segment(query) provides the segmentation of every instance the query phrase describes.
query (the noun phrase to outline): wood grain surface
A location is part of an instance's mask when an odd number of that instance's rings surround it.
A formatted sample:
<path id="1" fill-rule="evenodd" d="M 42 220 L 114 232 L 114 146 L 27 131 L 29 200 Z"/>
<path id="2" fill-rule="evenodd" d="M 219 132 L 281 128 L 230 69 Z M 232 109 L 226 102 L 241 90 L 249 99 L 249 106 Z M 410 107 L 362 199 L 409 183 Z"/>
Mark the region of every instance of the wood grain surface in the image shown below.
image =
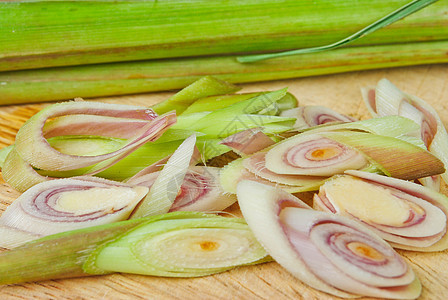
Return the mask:
<path id="1" fill-rule="evenodd" d="M 298 281 L 275 262 L 260 265 L 240 268 L 216 275 L 193 279 L 161 278 L 146 276 L 123 274 L 49 281 L 34 283 L 0 286 L 0 299 L 278 299 L 339 299 L 310 288 Z M 368 112 L 361 99 L 360 87 L 375 85 L 381 78 L 388 78 L 401 89 L 422 98 L 431 104 L 439 113 L 444 123 L 448 126 L 448 64 L 424 66 L 357 72 L 300 79 L 242 85 L 242 92 L 272 90 L 285 87 L 298 98 L 301 105 L 319 104 L 330 107 L 340 112 L 359 118 L 369 118 Z M 399 251 L 410 263 L 421 280 L 423 289 L 420 299 L 431 300 L 448 299 L 448 251 L 433 253 L 422 253 L 407 251 Z M 47 104 L 5 106 L 0 108 L 0 147 L 12 144 L 17 130 L 29 117 Z M 145 105 L 150 105 L 165 99 L 173 93 L 161 93 L 94 99 L 106 102 Z M 0 190 L 0 211 L 2 212 L 19 194 L 1 181 Z M 230 210 L 238 213 L 238 208 L 235 204 Z M 442 192 L 447 193 L 446 186 Z"/>

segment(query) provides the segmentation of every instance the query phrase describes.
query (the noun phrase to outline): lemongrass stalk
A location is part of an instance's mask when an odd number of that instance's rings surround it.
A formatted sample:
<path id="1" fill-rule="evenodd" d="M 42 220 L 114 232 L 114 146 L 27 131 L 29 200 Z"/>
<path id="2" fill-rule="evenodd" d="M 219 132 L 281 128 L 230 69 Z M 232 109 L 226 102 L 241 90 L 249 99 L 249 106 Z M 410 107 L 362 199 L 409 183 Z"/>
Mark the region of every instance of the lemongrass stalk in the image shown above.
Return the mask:
<path id="1" fill-rule="evenodd" d="M 331 50 L 348 44 L 358 39 L 408 16 L 409 15 L 437 1 L 438 0 L 414 0 L 406 4 L 394 11 L 347 37 L 335 42 L 325 45 L 307 48 L 293 50 L 277 53 L 242 56 L 237 58 L 238 61 L 243 62 L 253 62 L 283 56 L 298 54 L 311 53 Z"/>
<path id="2" fill-rule="evenodd" d="M 242 64 L 237 62 L 234 56 L 188 58 L 171 60 L 128 62 L 90 66 L 66 67 L 0 73 L 0 104 L 23 103 L 70 99 L 77 97 L 92 97 L 138 93 L 177 89 L 182 88 L 200 78 L 205 74 L 209 74 L 233 83 L 240 83 L 302 77 L 362 70 L 426 64 L 448 62 L 446 51 L 448 47 L 448 40 L 439 41 L 425 41 L 402 44 L 367 46 L 337 49 L 327 52 L 284 57 L 253 64 Z"/>
<path id="3" fill-rule="evenodd" d="M 6 284 L 62 278 L 97 275 L 115 272 L 126 272 L 157 276 L 172 276 L 183 277 L 202 276 L 224 271 L 240 265 L 252 264 L 269 260 L 265 251 L 255 239 L 242 218 L 230 218 L 191 212 L 175 212 L 153 217 L 136 219 L 52 235 L 26 244 L 13 250 L 0 253 L 0 284 Z M 138 255 L 129 255 L 134 252 Z"/>
<path id="4" fill-rule="evenodd" d="M 8 70 L 94 63 L 230 53 L 248 53 L 302 48 L 335 42 L 368 25 L 404 5 L 409 0 L 378 1 L 373 2 L 365 0 L 347 6 L 345 1 L 321 1 L 317 3 L 288 0 L 280 4 L 276 1 L 215 1 L 192 1 L 178 1 L 140 2 L 118 1 L 111 3 L 100 1 L 66 1 L 62 3 L 55 1 L 24 1 L 19 4 L 5 2 L 0 7 L 0 13 L 3 17 L 0 24 L 1 49 L 0 70 Z M 401 43 L 422 40 L 435 40 L 443 38 L 446 33 L 446 4 L 441 1 L 409 17 L 360 40 L 355 44 Z M 37 39 L 40 43 L 28 43 Z"/>

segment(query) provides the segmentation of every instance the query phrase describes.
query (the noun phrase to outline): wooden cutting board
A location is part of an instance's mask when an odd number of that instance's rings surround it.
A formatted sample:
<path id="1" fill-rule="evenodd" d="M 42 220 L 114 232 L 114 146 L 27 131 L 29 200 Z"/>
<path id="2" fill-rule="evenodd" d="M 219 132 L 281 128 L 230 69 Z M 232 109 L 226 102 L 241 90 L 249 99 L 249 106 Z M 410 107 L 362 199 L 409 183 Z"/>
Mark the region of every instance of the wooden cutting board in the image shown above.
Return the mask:
<path id="1" fill-rule="evenodd" d="M 275 262 L 260 265 L 240 268 L 216 275 L 191 279 L 165 278 L 124 274 L 115 274 L 104 276 L 59 280 L 4 286 L 0 286 L 0 299 L 294 299 L 338 299 L 310 288 L 298 281 Z M 358 72 L 309 78 L 243 85 L 243 92 L 272 90 L 285 87 L 298 98 L 301 105 L 324 105 L 346 114 L 359 118 L 368 118 L 369 116 L 361 98 L 360 87 L 375 85 L 383 77 L 388 78 L 401 89 L 424 99 L 438 111 L 444 123 L 448 126 L 448 64 Z M 420 299 L 448 299 L 448 250 L 436 253 L 422 253 L 406 251 L 399 251 L 411 264 L 423 284 L 423 291 Z M 15 134 L 23 122 L 46 104 L 27 105 L 0 107 L 0 148 L 13 143 Z M 173 93 L 156 93 L 142 95 L 102 98 L 97 100 L 112 103 L 121 103 L 143 105 L 150 105 L 167 98 Z M 0 190 L 0 211 L 2 212 L 19 194 L 1 181 Z M 237 204 L 230 209 L 238 212 Z M 448 193 L 445 186 L 444 193 Z"/>

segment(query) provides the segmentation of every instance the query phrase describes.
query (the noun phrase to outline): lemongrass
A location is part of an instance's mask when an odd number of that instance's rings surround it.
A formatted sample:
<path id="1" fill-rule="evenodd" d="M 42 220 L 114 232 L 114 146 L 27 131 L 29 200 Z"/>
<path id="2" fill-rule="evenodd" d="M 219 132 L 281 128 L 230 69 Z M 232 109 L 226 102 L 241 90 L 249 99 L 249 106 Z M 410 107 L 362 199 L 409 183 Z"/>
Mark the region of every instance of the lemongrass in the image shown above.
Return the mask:
<path id="1" fill-rule="evenodd" d="M 160 114 L 166 113 L 170 111 L 175 110 L 178 115 L 184 112 L 195 100 L 210 96 L 233 93 L 240 89 L 236 86 L 230 83 L 211 76 L 204 76 L 186 87 L 168 99 L 152 106 L 155 111 Z"/>
<path id="2" fill-rule="evenodd" d="M 351 35 L 333 43 L 326 45 L 302 49 L 292 50 L 278 53 L 241 56 L 236 59 L 240 62 L 252 62 L 284 56 L 299 54 L 312 53 L 331 50 L 348 44 L 375 31 L 393 23 L 437 1 L 438 0 L 415 0 L 408 3 L 371 24 L 352 34 Z"/>
<path id="3" fill-rule="evenodd" d="M 250 129 L 244 130 L 229 136 L 222 140 L 220 143 L 227 146 L 237 153 L 241 155 L 247 155 L 252 154 L 273 145 L 275 142 L 270 137 L 263 133 L 260 128 Z"/>
<path id="4" fill-rule="evenodd" d="M 158 117 L 150 108 L 92 102 L 78 102 L 56 103 L 42 110 L 30 118 L 18 131 L 14 148 L 8 155 L 3 165 L 2 171 L 5 181 L 18 190 L 23 191 L 34 184 L 50 179 L 37 173 L 33 168 L 37 168 L 50 171 L 68 171 L 85 168 L 83 174 L 94 174 L 102 171 L 128 155 L 147 142 L 158 138 L 175 122 L 176 116 L 172 113 Z M 51 137 L 51 132 L 57 131 L 57 126 L 44 127 L 47 119 L 64 115 L 79 115 L 77 124 L 85 124 L 79 127 L 75 126 L 73 130 L 75 134 L 85 130 L 84 125 L 95 133 L 107 135 L 110 131 L 116 134 L 123 134 L 127 137 L 131 136 L 122 147 L 114 151 L 91 156 L 82 156 L 66 154 L 60 152 L 49 144 L 45 136 L 47 129 Z M 129 129 L 132 133 L 127 132 L 121 128 L 120 124 L 122 124 L 125 117 L 125 124 L 130 124 Z M 67 135 L 68 126 L 64 121 L 59 128 Z M 98 126 L 98 122 L 105 122 L 105 127 Z M 83 120 L 80 112 L 86 116 L 87 121 Z M 109 123 L 114 125 L 108 127 Z"/>
<path id="5" fill-rule="evenodd" d="M 140 201 L 144 198 L 148 191 L 147 187 L 130 185 L 104 179 L 84 176 L 48 181 L 35 185 L 26 191 L 8 206 L 0 218 L 0 225 L 30 234 L 36 237 L 50 235 L 56 233 L 103 224 L 126 220 Z M 11 237 L 1 237 L 0 244 L 4 247 L 12 243 L 17 244 Z M 21 235 L 17 236 L 22 240 Z"/>
<path id="6" fill-rule="evenodd" d="M 448 147 L 448 135 L 444 125 L 435 109 L 422 99 L 399 90 L 396 86 L 386 79 L 382 79 L 378 83 L 375 89 L 364 89 L 363 94 L 364 100 L 370 111 L 374 113 L 374 116 L 399 115 L 406 117 L 416 122 L 421 127 L 420 136 L 423 141 L 430 152 L 437 156 L 446 166 L 448 163 L 448 157 L 445 152 Z M 438 188 L 436 183 L 437 179 L 427 178 L 422 180 L 425 184 L 434 185 Z M 441 175 L 444 181 L 448 183 L 448 172 Z"/>
<path id="7" fill-rule="evenodd" d="M 315 195 L 314 201 L 316 208 L 351 217 L 368 226 L 380 236 L 391 243 L 394 247 L 417 251 L 440 251 L 448 248 L 448 239 L 446 235 L 448 218 L 448 198 L 444 195 L 418 184 L 384 176 L 352 170 L 345 173 L 350 174 L 332 179 L 320 187 L 319 194 Z"/>
<path id="8" fill-rule="evenodd" d="M 265 156 L 265 165 L 268 170 L 278 174 L 293 175 L 301 175 L 330 176 L 342 172 L 347 169 L 361 169 L 367 167 L 369 163 L 362 153 L 353 148 L 319 134 L 308 134 L 306 135 L 299 135 L 281 142 L 268 150 Z"/>
<path id="9" fill-rule="evenodd" d="M 345 115 L 339 113 L 329 108 L 322 106 L 300 106 L 302 107 L 293 108 L 283 111 L 280 116 L 287 117 L 293 117 L 297 119 L 293 127 L 298 130 L 325 124 L 336 122 L 351 122 L 356 121 L 355 119 Z"/>
<path id="10" fill-rule="evenodd" d="M 174 152 L 167 161 L 163 168 L 152 185 L 148 194 L 143 200 L 132 214 L 131 218 L 138 218 L 165 213 L 169 211 L 173 204 L 181 188 L 182 183 L 186 174 L 194 153 L 196 141 L 196 136 L 192 135 L 183 142 Z"/>
<path id="11" fill-rule="evenodd" d="M 289 181 L 285 181 L 283 176 L 278 176 L 274 178 L 271 176 L 265 176 L 256 171 L 252 172 L 244 166 L 244 158 L 239 158 L 225 165 L 221 171 L 220 180 L 221 187 L 226 193 L 235 194 L 238 183 L 243 180 L 250 180 L 277 187 L 289 192 L 294 193 L 317 190 L 326 178 L 314 176 L 306 176 L 295 178 L 293 182 L 289 177 Z"/>
<path id="12" fill-rule="evenodd" d="M 221 169 L 216 167 L 198 166 L 193 166 L 188 169 L 178 192 L 169 211 L 201 211 L 206 212 L 221 211 L 233 204 L 236 200 L 235 196 L 225 193 L 222 189 L 220 183 L 220 177 Z M 160 170 L 134 178 L 127 183 L 144 186 L 151 188 L 157 178 L 160 174 Z"/>
<path id="13" fill-rule="evenodd" d="M 175 212 L 168 214 L 119 222 L 71 231 L 49 236 L 33 241 L 9 251 L 0 253 L 0 284 L 8 284 L 62 278 L 107 274 L 114 272 L 125 272 L 156 276 L 187 277 L 202 276 L 225 271 L 242 265 L 253 264 L 270 260 L 265 251 L 255 238 L 242 218 L 230 218 L 191 212 Z"/>
<path id="14" fill-rule="evenodd" d="M 307 174 L 303 175 L 291 174 L 281 174 L 270 171 L 266 166 L 265 160 L 266 156 L 266 152 L 260 152 L 252 155 L 248 157 L 243 160 L 243 165 L 247 170 L 255 175 L 271 182 L 280 184 L 284 185 L 297 186 L 312 186 L 325 180 L 328 177 L 322 176 L 310 176 Z"/>
<path id="15" fill-rule="evenodd" d="M 355 32 L 403 5 L 403 1 L 388 1 L 382 0 L 377 2 L 361 1 L 349 7 L 343 2 L 333 0 L 331 8 L 325 3 L 311 5 L 303 1 L 286 1 L 280 6 L 274 0 L 261 3 L 253 1 L 243 3 L 236 1 L 211 3 L 200 1 L 189 3 L 178 1 L 160 3 L 156 6 L 140 3 L 121 1 L 112 4 L 105 2 L 66 4 L 48 1 L 36 3 L 21 3 L 20 8 L 6 1 L 0 7 L 3 16 L 1 30 L 2 56 L 0 62 L 0 70 L 9 70 L 83 64 L 97 64 L 103 62 L 124 61 L 232 53 L 249 53 L 271 51 L 282 51 L 331 43 Z M 367 45 L 401 43 L 414 41 L 443 39 L 445 31 L 443 14 L 447 7 L 440 1 L 417 13 L 357 41 L 357 45 Z M 29 45 L 29 40 L 40 40 L 39 45 Z M 270 12 L 270 17 L 266 18 L 266 11 Z M 41 20 L 53 20 L 42 24 Z M 359 18 L 359 13 L 363 13 L 363 18 Z M 26 28 L 35 28 L 32 32 Z"/>
<path id="16" fill-rule="evenodd" d="M 398 299 L 415 299 L 421 294 L 421 284 L 409 264 L 395 252 L 392 247 L 367 228 L 350 219 L 328 213 L 314 211 L 299 199 L 279 189 L 250 181 L 242 181 L 238 184 L 237 193 L 238 199 L 243 215 L 257 238 L 275 260 L 297 278 L 312 287 L 335 296 L 347 298 L 365 296 Z"/>
<path id="17" fill-rule="evenodd" d="M 377 45 L 361 47 L 343 48 L 320 54 L 308 54 L 274 59 L 268 62 L 253 64 L 242 64 L 235 61 L 235 56 L 188 58 L 173 60 L 126 62 L 115 64 L 92 65 L 7 72 L 0 73 L 0 92 L 0 104 L 40 102 L 71 99 L 75 97 L 96 97 L 180 89 L 208 74 L 233 83 L 255 82 L 289 78 L 304 77 L 353 71 L 448 62 L 446 51 L 448 47 L 448 41 L 444 40 L 425 42 L 413 42 L 396 45 Z M 415 53 L 419 54 L 417 59 Z"/>
<path id="18" fill-rule="evenodd" d="M 437 175 L 446 172 L 443 163 L 436 157 L 429 152 L 414 144 L 398 138 L 391 137 L 359 132 L 334 132 L 332 133 L 325 133 L 324 136 L 331 139 L 355 148 L 362 152 L 368 158 L 371 165 L 386 175 L 407 180 L 413 180 L 428 176 Z"/>

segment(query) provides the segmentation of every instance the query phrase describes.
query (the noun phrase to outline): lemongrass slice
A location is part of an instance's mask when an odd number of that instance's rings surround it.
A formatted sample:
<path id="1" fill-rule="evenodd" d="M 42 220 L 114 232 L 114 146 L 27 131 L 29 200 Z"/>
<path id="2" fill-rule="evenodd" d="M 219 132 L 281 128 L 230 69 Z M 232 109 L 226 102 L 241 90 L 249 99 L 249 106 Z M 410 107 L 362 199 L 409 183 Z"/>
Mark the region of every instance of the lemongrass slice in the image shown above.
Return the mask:
<path id="1" fill-rule="evenodd" d="M 322 186 L 319 194 L 315 196 L 315 205 L 320 209 L 343 215 L 349 216 L 367 225 L 379 235 L 392 244 L 395 248 L 399 248 L 417 251 L 440 251 L 448 248 L 447 226 L 448 218 L 448 197 L 431 189 L 412 182 L 387 177 L 376 174 L 350 170 L 345 173 L 349 174 L 329 181 Z"/>
<path id="2" fill-rule="evenodd" d="M 379 116 L 390 115 L 400 115 L 412 119 L 421 126 L 421 137 L 429 151 L 439 158 L 446 166 L 448 163 L 448 155 L 446 154 L 448 147 L 448 135 L 444 125 L 435 109 L 421 98 L 406 93 L 400 90 L 387 79 L 382 79 L 377 84 L 375 92 L 370 92 L 370 95 L 374 94 L 375 98 L 375 110 Z M 448 183 L 448 172 L 441 175 L 444 181 Z M 432 180 L 428 184 L 435 184 Z"/>
<path id="3" fill-rule="evenodd" d="M 369 163 L 363 154 L 353 148 L 331 139 L 325 137 L 319 134 L 309 134 L 305 135 L 301 134 L 288 139 L 279 143 L 266 152 L 265 163 L 267 169 L 275 173 L 282 174 L 308 175 L 321 176 L 330 176 L 334 174 L 340 173 L 348 169 L 359 169 L 367 167 Z"/>
<path id="4" fill-rule="evenodd" d="M 244 160 L 241 158 L 233 161 L 224 166 L 221 171 L 220 178 L 220 183 L 223 190 L 227 193 L 236 194 L 237 188 L 238 183 L 243 180 L 250 180 L 262 183 L 268 185 L 277 187 L 291 193 L 305 192 L 307 191 L 318 190 L 319 186 L 322 184 L 322 180 L 319 179 L 320 177 L 309 176 L 309 178 L 300 181 L 302 185 L 288 185 L 265 179 L 256 175 L 255 173 L 249 171 L 244 165 Z"/>
<path id="5" fill-rule="evenodd" d="M 229 136 L 221 141 L 221 144 L 225 145 L 231 148 L 232 150 L 240 155 L 247 155 L 252 154 L 268 147 L 275 143 L 270 137 L 263 133 L 260 128 L 254 128 L 250 129 L 244 130 Z"/>
<path id="6" fill-rule="evenodd" d="M 11 249 L 19 246 L 32 240 L 38 239 L 43 235 L 34 234 L 14 228 L 7 226 L 0 225 L 0 247 L 7 249 Z"/>
<path id="7" fill-rule="evenodd" d="M 407 180 L 413 180 L 424 177 L 440 174 L 445 171 L 444 165 L 440 160 L 425 149 L 419 143 L 415 143 L 415 138 L 397 138 L 389 136 L 382 136 L 365 132 L 343 131 L 331 132 L 320 133 L 321 135 L 338 142 L 354 148 L 361 152 L 369 160 L 371 167 L 376 169 L 377 172 L 381 172 L 389 176 Z"/>
<path id="8" fill-rule="evenodd" d="M 206 212 L 221 211 L 236 202 L 236 197 L 223 191 L 220 184 L 220 176 L 221 168 L 201 166 L 193 166 L 188 169 L 185 175 L 184 180 L 181 185 L 178 193 L 169 211 L 201 211 Z M 157 178 L 160 174 L 160 172 L 152 172 L 132 180 L 132 184 L 145 186 L 151 188 Z"/>
<path id="9" fill-rule="evenodd" d="M 293 127 L 297 129 L 304 129 L 324 124 L 327 124 L 337 122 L 352 122 L 357 120 L 353 118 L 342 114 L 337 112 L 332 109 L 322 106 L 314 106 L 311 105 L 307 106 L 303 106 L 286 110 L 281 113 L 280 116 L 285 117 L 292 117 L 297 119 Z"/>
<path id="10" fill-rule="evenodd" d="M 384 241 L 370 230 L 356 222 L 347 218 L 323 212 L 315 211 L 306 206 L 301 200 L 281 190 L 252 181 L 243 181 L 238 184 L 238 201 L 244 217 L 257 238 L 271 256 L 288 271 L 300 280 L 318 290 L 340 297 L 352 297 L 367 296 L 398 299 L 415 299 L 420 295 L 421 285 L 410 266 Z"/>
<path id="11" fill-rule="evenodd" d="M 243 164 L 246 169 L 257 176 L 275 183 L 284 184 L 282 185 L 300 186 L 317 185 L 327 179 L 328 177 L 319 176 L 299 175 L 295 175 L 281 174 L 275 173 L 266 168 L 265 158 L 266 156 L 266 152 L 258 152 L 248 157 L 243 159 Z"/>
<path id="12" fill-rule="evenodd" d="M 171 114 L 161 117 L 154 117 L 155 113 L 151 109 L 122 105 L 110 104 L 95 102 L 65 102 L 49 106 L 39 112 L 30 118 L 19 130 L 16 136 L 15 148 L 22 158 L 34 167 L 41 169 L 62 171 L 67 170 L 76 169 L 92 165 L 130 150 L 148 141 L 155 139 L 160 136 L 162 132 L 175 122 L 175 114 Z M 123 148 L 111 153 L 92 157 L 64 155 L 60 153 L 50 146 L 43 134 L 44 125 L 47 119 L 65 115 L 79 114 L 81 113 L 87 115 L 101 115 L 113 117 L 132 116 L 136 115 L 139 119 L 146 116 L 147 120 L 146 125 L 141 127 L 128 142 Z M 134 131 L 134 126 L 130 129 Z"/>
<path id="13" fill-rule="evenodd" d="M 0 284 L 10 284 L 33 281 L 106 274 L 118 271 L 157 276 L 187 277 L 200 276 L 221 272 L 240 266 L 265 262 L 272 260 L 255 238 L 250 229 L 242 218 L 231 218 L 195 212 L 174 212 L 168 214 L 119 222 L 64 232 L 44 237 L 30 242 L 11 250 L 0 253 Z"/>
<path id="14" fill-rule="evenodd" d="M 160 172 L 150 189 L 149 193 L 136 209 L 130 218 L 137 218 L 165 213 L 169 211 L 175 199 L 179 192 L 180 188 L 191 162 L 193 156 L 195 152 L 196 136 L 192 135 L 178 147 L 170 157 L 164 167 Z"/>
<path id="15" fill-rule="evenodd" d="M 134 186 L 100 178 L 84 176 L 47 181 L 36 185 L 26 191 L 8 206 L 0 218 L 0 225 L 12 228 L 39 236 L 43 236 L 66 231 L 119 221 L 127 219 L 138 203 L 148 193 L 148 187 Z"/>
<path id="16" fill-rule="evenodd" d="M 174 113 L 158 117 L 150 110 L 124 105 L 110 105 L 102 103 L 88 102 L 66 102 L 47 107 L 29 119 L 18 132 L 14 149 L 8 155 L 2 169 L 3 178 L 12 186 L 22 192 L 34 184 L 50 179 L 37 173 L 33 168 L 38 168 L 48 171 L 59 171 L 80 170 L 81 174 L 92 175 L 101 172 L 130 154 L 145 143 L 156 139 L 177 121 Z M 103 114 L 109 117 L 117 117 L 120 121 L 122 117 L 135 117 L 140 124 L 140 119 L 145 119 L 145 125 L 134 131 L 135 127 L 129 127 L 133 132 L 133 137 L 113 152 L 85 156 L 66 154 L 59 151 L 51 146 L 43 134 L 44 123 L 48 118 L 69 114 L 78 114 L 83 112 L 90 119 L 89 115 Z M 104 133 L 112 128 L 106 125 L 106 129 L 98 129 L 95 133 Z M 115 123 L 111 122 L 118 127 L 122 122 Z M 79 133 L 78 128 L 74 131 Z"/>
<path id="17" fill-rule="evenodd" d="M 189 277 L 202 276 L 225 271 L 237 266 L 256 263 L 266 259 L 266 252 L 256 239 L 243 219 L 210 216 L 204 218 L 174 219 L 160 220 L 144 226 L 140 226 L 126 235 L 107 245 L 96 253 L 94 258 L 95 267 L 108 271 L 133 273 L 149 275 L 176 277 Z"/>

